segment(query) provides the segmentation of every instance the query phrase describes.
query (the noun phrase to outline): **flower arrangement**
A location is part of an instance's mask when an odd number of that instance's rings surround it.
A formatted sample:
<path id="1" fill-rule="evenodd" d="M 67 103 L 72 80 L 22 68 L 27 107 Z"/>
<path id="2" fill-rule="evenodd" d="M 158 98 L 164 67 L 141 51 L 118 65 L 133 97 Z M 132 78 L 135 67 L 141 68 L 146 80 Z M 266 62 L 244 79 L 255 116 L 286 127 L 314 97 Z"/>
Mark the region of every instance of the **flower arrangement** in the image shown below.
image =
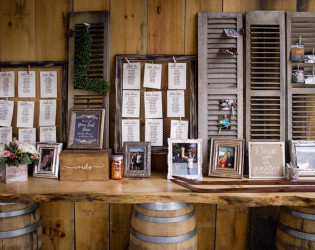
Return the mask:
<path id="1" fill-rule="evenodd" d="M 35 147 L 35 146 L 29 144 L 19 143 L 19 141 L 14 138 L 13 141 L 8 144 L 5 144 L 1 143 L 0 146 L 0 164 L 3 165 L 7 164 L 9 166 L 16 166 L 16 167 L 20 164 L 24 165 L 28 165 L 32 163 L 38 164 L 39 155 Z"/>

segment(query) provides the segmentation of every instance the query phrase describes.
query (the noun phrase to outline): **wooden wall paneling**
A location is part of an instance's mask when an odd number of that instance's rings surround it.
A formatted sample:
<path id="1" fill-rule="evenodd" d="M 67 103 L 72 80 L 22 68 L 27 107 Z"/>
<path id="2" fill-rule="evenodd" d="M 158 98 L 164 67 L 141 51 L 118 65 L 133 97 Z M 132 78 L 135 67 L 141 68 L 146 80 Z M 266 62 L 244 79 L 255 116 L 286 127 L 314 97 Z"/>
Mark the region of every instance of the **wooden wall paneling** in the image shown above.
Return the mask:
<path id="1" fill-rule="evenodd" d="M 92 250 L 103 249 L 109 249 L 109 204 L 102 203 L 96 202 L 75 202 L 75 245 L 77 250 L 83 250 L 88 249 Z"/>
<path id="2" fill-rule="evenodd" d="M 288 106 L 287 110 L 288 122 L 288 132 L 287 136 L 288 140 L 315 140 L 315 85 L 311 84 L 297 83 L 292 83 L 292 69 L 296 69 L 299 67 L 304 69 L 304 75 L 312 75 L 313 68 L 315 67 L 315 63 L 300 63 L 292 62 L 291 57 L 291 43 L 298 43 L 300 35 L 304 46 L 304 54 L 312 54 L 315 47 L 315 42 L 313 34 L 315 22 L 315 13 L 311 12 L 293 12 L 291 13 L 287 13 L 286 17 L 287 23 L 287 100 Z"/>
<path id="3" fill-rule="evenodd" d="M 7 61 L 32 61 L 36 60 L 36 51 L 35 26 L 35 0 L 30 0 L 24 1 L 16 0 L 10 1 L 4 0 L 0 0 L 0 25 L 1 29 L 0 34 L 0 59 L 2 62 Z"/>
<path id="4" fill-rule="evenodd" d="M 296 11 L 297 4 L 297 0 L 261 0 L 260 6 L 260 10 L 279 11 L 286 11 L 284 12 L 292 11 Z"/>
<path id="5" fill-rule="evenodd" d="M 196 220 L 197 222 L 198 244 L 198 250 L 210 250 L 215 249 L 215 234 L 216 212 L 216 205 L 202 204 L 194 204 Z"/>
<path id="6" fill-rule="evenodd" d="M 35 5 L 36 15 L 36 31 L 35 35 L 36 43 L 36 61 L 67 61 L 68 57 L 68 41 L 67 37 L 68 27 L 68 14 L 71 10 L 71 1 L 69 0 L 60 1 L 50 0 L 43 1 L 36 1 L 36 7 Z"/>
<path id="7" fill-rule="evenodd" d="M 297 0 L 297 7 L 296 11 L 303 12 L 314 12 L 315 8 L 315 1 L 313 0 Z"/>
<path id="8" fill-rule="evenodd" d="M 73 0 L 73 10 L 74 12 L 89 11 L 98 11 L 109 10 L 110 0 L 95 0 L 91 1 L 81 0 Z M 113 0 L 112 2 L 114 2 Z"/>
<path id="9" fill-rule="evenodd" d="M 40 206 L 41 210 L 42 221 L 43 231 L 43 244 L 42 248 L 46 250 L 65 249 L 75 249 L 74 236 L 74 202 L 41 202 Z"/>
<path id="10" fill-rule="evenodd" d="M 259 0 L 222 0 L 223 2 L 223 12 L 242 12 L 244 15 L 246 11 L 253 10 L 258 10 L 259 8 Z"/>
<path id="11" fill-rule="evenodd" d="M 210 13 L 199 13 L 198 16 L 198 137 L 203 139 L 203 173 L 208 174 L 209 150 L 209 138 L 214 137 L 243 138 L 243 45 L 243 41 L 242 26 L 243 28 L 242 14 L 233 12 L 227 13 L 218 13 L 212 12 Z M 232 115 L 232 111 L 221 111 L 219 103 L 219 99 L 232 99 L 237 100 L 237 106 L 236 115 Z M 218 129 L 218 121 L 219 115 L 231 115 L 231 130 Z M 227 37 L 224 32 L 224 28 L 236 28 L 238 33 L 238 38 L 233 38 Z M 222 52 L 222 49 L 228 49 L 233 48 L 238 50 L 238 55 L 227 55 Z"/>
<path id="12" fill-rule="evenodd" d="M 250 215 L 249 208 L 245 207 L 223 206 L 218 205 L 217 208 L 216 231 L 215 248 L 219 250 L 224 249 L 228 249 L 239 250 L 248 249 L 249 235 L 249 223 Z"/>
<path id="13" fill-rule="evenodd" d="M 114 250 L 118 249 L 123 250 L 127 250 L 129 246 L 129 238 L 131 223 L 131 218 L 133 206 L 128 204 L 110 204 L 110 249 Z"/>
<path id="14" fill-rule="evenodd" d="M 222 11 L 222 0 L 186 0 L 185 15 L 185 54 L 192 54 L 194 55 L 198 53 L 198 44 L 197 40 L 198 26 L 197 21 L 198 17 L 197 17 L 199 12 L 218 12 Z"/>
<path id="15" fill-rule="evenodd" d="M 254 208 L 250 208 L 251 212 L 250 213 L 250 234 L 249 249 L 261 250 L 268 249 L 270 250 L 275 249 L 275 240 L 276 232 L 278 221 L 280 211 L 280 207 L 256 207 Z"/>

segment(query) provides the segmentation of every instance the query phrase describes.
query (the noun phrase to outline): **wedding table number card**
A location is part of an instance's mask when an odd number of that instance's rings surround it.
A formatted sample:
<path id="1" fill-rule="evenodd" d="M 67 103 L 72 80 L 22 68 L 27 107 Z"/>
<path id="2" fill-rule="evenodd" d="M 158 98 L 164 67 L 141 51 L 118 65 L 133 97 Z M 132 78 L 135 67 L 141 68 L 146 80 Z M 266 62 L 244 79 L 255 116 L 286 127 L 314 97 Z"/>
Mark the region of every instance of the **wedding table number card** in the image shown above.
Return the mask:
<path id="1" fill-rule="evenodd" d="M 140 114 L 140 91 L 132 91 L 124 90 L 123 93 L 123 98 L 122 113 L 122 117 L 131 117 L 138 118 Z"/>
<path id="2" fill-rule="evenodd" d="M 12 101 L 0 100 L 0 126 L 9 127 L 11 127 L 12 120 L 13 114 L 14 105 L 14 101 Z"/>
<path id="3" fill-rule="evenodd" d="M 36 146 L 36 128 L 27 128 L 25 129 L 19 129 L 19 142 L 22 143 L 30 144 Z"/>
<path id="4" fill-rule="evenodd" d="M 57 71 L 41 71 L 40 74 L 40 86 L 41 98 L 57 98 Z"/>
<path id="5" fill-rule="evenodd" d="M 53 126 L 49 127 L 40 127 L 40 142 L 51 142 L 56 143 L 56 126 Z"/>
<path id="6" fill-rule="evenodd" d="M 14 97 L 15 95 L 15 73 L 10 71 L 11 72 L 0 72 L 0 97 Z"/>
<path id="7" fill-rule="evenodd" d="M 168 88 L 171 89 L 181 89 L 185 90 L 186 88 L 186 63 L 169 63 L 168 66 Z"/>
<path id="8" fill-rule="evenodd" d="M 55 126 L 56 122 L 56 100 L 40 100 L 40 113 L 39 122 L 39 126 Z"/>
<path id="9" fill-rule="evenodd" d="M 184 140 L 188 139 L 188 126 L 189 122 L 187 121 L 171 120 L 171 134 L 170 138 L 175 139 Z"/>
<path id="10" fill-rule="evenodd" d="M 161 80 L 162 68 L 162 64 L 153 64 L 145 63 L 144 78 L 144 83 L 143 87 L 158 89 L 161 89 Z"/>
<path id="11" fill-rule="evenodd" d="M 26 71 L 19 71 L 18 74 L 18 96 L 21 97 L 36 97 L 36 86 L 35 75 L 35 71 L 29 71 L 29 73 Z"/>
<path id="12" fill-rule="evenodd" d="M 162 113 L 162 92 L 160 91 L 156 91 L 158 92 L 144 92 L 144 96 L 145 112 L 145 118 L 163 118 Z"/>
<path id="13" fill-rule="evenodd" d="M 140 89 L 141 83 L 140 85 L 141 79 L 141 64 L 139 63 L 124 63 L 123 66 L 123 89 Z"/>
<path id="14" fill-rule="evenodd" d="M 126 141 L 139 142 L 140 140 L 140 123 L 139 119 L 130 119 L 132 120 L 123 119 L 122 122 L 122 143 Z"/>
<path id="15" fill-rule="evenodd" d="M 172 91 L 174 90 L 168 90 L 167 93 L 167 117 L 185 117 L 185 107 L 184 90 Z"/>
<path id="16" fill-rule="evenodd" d="M 18 101 L 18 105 L 17 122 L 17 127 L 24 127 L 28 128 L 33 127 L 34 119 L 34 102 L 24 101 Z"/>
<path id="17" fill-rule="evenodd" d="M 146 119 L 145 124 L 145 141 L 147 141 L 151 142 L 151 146 L 163 146 L 163 119 Z"/>
<path id="18" fill-rule="evenodd" d="M 3 143 L 8 144 L 10 144 L 8 143 L 12 141 L 12 127 L 4 127 L 0 128 L 0 143 Z"/>

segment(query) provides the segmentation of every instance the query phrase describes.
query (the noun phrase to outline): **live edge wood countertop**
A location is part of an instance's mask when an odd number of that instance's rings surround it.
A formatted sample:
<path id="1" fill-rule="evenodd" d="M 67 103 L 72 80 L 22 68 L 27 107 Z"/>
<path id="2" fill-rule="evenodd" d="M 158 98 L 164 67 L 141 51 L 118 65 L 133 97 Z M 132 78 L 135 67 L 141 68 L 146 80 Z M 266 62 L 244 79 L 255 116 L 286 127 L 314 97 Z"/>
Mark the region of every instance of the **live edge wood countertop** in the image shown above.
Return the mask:
<path id="1" fill-rule="evenodd" d="M 13 184 L 0 183 L 0 202 L 29 201 L 66 201 L 77 202 L 84 201 L 112 203 L 123 203 L 128 204 L 154 202 L 185 202 L 243 206 L 251 207 L 260 206 L 279 206 L 283 205 L 292 206 L 315 206 L 315 192 L 303 193 L 299 192 L 289 193 L 220 193 L 213 194 L 205 193 L 194 193 L 173 183 L 166 179 L 166 174 L 158 173 L 153 173 L 151 178 L 124 178 L 123 180 L 95 181 L 80 182 L 78 181 L 60 181 L 56 179 L 49 179 L 29 177 L 28 182 L 12 183 Z M 218 182 L 223 179 L 204 177 L 204 180 L 214 180 Z M 210 188 L 215 188 L 222 187 L 222 185 L 204 186 Z M 243 187 L 239 185 L 223 186 L 226 187 Z"/>

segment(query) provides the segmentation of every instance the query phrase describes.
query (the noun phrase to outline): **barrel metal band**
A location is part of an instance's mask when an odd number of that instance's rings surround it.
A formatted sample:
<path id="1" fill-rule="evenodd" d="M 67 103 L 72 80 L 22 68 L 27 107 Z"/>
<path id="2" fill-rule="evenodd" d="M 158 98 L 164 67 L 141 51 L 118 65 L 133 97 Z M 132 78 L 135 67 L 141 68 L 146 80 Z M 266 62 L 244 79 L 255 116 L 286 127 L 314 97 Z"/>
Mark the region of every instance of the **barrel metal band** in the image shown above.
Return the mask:
<path id="1" fill-rule="evenodd" d="M 8 212 L 4 212 L 0 213 L 0 218 L 6 218 L 13 217 L 26 214 L 32 212 L 38 208 L 39 207 L 39 203 L 35 203 L 35 204 L 31 206 L 21 210 L 12 211 Z"/>
<path id="2" fill-rule="evenodd" d="M 190 203 L 186 203 L 170 202 L 157 202 L 155 203 L 146 203 L 136 204 L 139 206 L 145 209 L 154 210 L 159 210 L 163 211 L 172 210 L 176 210 L 185 208 L 191 205 Z"/>
<path id="3" fill-rule="evenodd" d="M 27 227 L 21 229 L 15 230 L 4 232 L 0 232 L 0 239 L 11 238 L 21 236 L 29 233 L 34 231 L 38 229 L 39 226 L 41 226 L 41 219 L 35 223 Z"/>
<path id="4" fill-rule="evenodd" d="M 314 220 L 315 220 L 315 214 L 310 214 L 297 211 L 290 209 L 286 207 L 283 207 L 284 211 L 289 214 L 293 215 L 293 216 L 305 219 Z"/>
<path id="5" fill-rule="evenodd" d="M 172 223 L 181 222 L 187 220 L 192 217 L 194 216 L 194 211 L 192 211 L 189 213 L 182 216 L 172 217 L 157 217 L 147 216 L 143 214 L 138 212 L 139 211 L 134 210 L 134 216 L 142 220 L 155 223 Z"/>
<path id="6" fill-rule="evenodd" d="M 6 203 L 0 202 L 0 206 L 4 206 L 13 205 L 17 203 Z"/>
<path id="7" fill-rule="evenodd" d="M 139 232 L 137 232 L 132 226 L 131 229 L 131 234 L 138 239 L 142 241 L 147 242 L 158 244 L 174 244 L 186 241 L 190 239 L 196 235 L 197 233 L 197 227 L 192 231 L 186 234 L 185 234 L 178 236 L 163 237 L 161 236 L 154 236 L 143 234 Z"/>
<path id="8" fill-rule="evenodd" d="M 293 237 L 297 238 L 311 241 L 315 241 L 315 234 L 306 233 L 298 231 L 295 230 L 287 227 L 280 223 L 279 222 L 278 227 L 279 229 L 285 233 Z"/>

